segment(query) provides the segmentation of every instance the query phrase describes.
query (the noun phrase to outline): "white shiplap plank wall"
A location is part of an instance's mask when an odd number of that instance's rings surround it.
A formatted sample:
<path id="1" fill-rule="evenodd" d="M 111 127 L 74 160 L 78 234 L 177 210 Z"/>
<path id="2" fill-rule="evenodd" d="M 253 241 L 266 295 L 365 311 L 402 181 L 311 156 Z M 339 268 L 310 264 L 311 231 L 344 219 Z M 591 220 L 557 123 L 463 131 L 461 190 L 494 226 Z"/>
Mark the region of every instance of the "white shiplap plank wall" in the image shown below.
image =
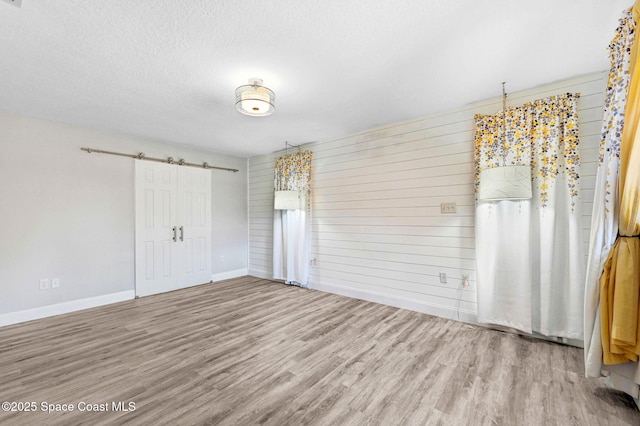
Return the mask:
<path id="1" fill-rule="evenodd" d="M 313 150 L 313 237 L 312 258 L 316 259 L 311 282 L 313 288 L 407 308 L 446 317 L 475 321 L 476 310 L 473 165 L 473 115 L 495 113 L 501 109 L 501 98 L 496 98 L 414 121 L 400 123 L 326 142 L 309 144 L 305 148 Z M 583 231 L 586 252 L 597 161 L 606 73 L 600 72 L 508 95 L 508 105 L 519 105 L 525 102 L 565 92 L 580 92 L 579 109 L 582 166 L 581 170 Z M 273 165 L 279 152 L 249 159 L 249 274 L 271 278 L 272 242 Z M 440 203 L 456 202 L 457 214 L 440 214 Z M 462 291 L 462 275 L 470 275 L 470 287 Z M 442 285 L 438 277 L 441 272 L 446 273 L 448 282 Z"/>

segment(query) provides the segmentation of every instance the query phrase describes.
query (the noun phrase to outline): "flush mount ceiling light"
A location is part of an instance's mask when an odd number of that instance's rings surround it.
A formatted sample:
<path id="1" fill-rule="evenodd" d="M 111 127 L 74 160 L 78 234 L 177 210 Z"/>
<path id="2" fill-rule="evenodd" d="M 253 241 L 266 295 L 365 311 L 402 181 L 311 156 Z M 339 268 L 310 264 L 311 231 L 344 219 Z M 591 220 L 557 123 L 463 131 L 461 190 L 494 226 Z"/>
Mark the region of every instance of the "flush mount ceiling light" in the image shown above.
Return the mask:
<path id="1" fill-rule="evenodd" d="M 249 80 L 249 84 L 238 87 L 235 92 L 236 102 L 236 109 L 241 113 L 252 116 L 266 116 L 272 114 L 275 110 L 275 95 L 273 91 L 262 85 L 263 81 L 261 79 L 253 78 Z"/>

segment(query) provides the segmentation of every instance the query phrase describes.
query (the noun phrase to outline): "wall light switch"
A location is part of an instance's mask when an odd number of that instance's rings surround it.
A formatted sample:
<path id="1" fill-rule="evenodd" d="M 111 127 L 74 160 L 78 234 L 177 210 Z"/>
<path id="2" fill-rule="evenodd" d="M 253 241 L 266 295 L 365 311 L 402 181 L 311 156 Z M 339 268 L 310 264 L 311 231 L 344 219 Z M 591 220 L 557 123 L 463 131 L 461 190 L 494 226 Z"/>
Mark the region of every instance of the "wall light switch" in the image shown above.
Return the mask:
<path id="1" fill-rule="evenodd" d="M 50 288 L 50 281 L 47 277 L 47 279 L 41 279 L 39 283 L 39 286 L 40 290 L 45 290 Z"/>
<path id="2" fill-rule="evenodd" d="M 58 278 L 53 278 L 51 281 L 51 288 L 59 288 L 60 286 L 60 279 Z"/>
<path id="3" fill-rule="evenodd" d="M 441 213 L 444 214 L 449 214 L 456 213 L 456 204 L 455 202 L 452 202 L 448 203 L 441 203 Z"/>

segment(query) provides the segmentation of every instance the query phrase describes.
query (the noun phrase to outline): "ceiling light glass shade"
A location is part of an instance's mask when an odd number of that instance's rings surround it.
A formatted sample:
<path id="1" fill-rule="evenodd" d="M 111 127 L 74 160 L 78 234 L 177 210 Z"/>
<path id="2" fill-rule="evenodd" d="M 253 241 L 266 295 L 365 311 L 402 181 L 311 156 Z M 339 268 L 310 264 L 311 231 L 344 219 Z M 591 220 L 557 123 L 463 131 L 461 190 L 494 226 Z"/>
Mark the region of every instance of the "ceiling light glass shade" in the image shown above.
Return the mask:
<path id="1" fill-rule="evenodd" d="M 479 177 L 479 200 L 484 201 L 513 200 L 532 199 L 531 172 L 531 167 L 527 165 L 516 165 L 514 166 L 505 166 L 482 170 Z"/>
<path id="2" fill-rule="evenodd" d="M 262 79 L 249 79 L 250 84 L 241 86 L 236 89 L 236 109 L 241 113 L 252 116 L 266 116 L 272 114 L 275 110 L 275 93 L 266 87 L 262 86 Z"/>

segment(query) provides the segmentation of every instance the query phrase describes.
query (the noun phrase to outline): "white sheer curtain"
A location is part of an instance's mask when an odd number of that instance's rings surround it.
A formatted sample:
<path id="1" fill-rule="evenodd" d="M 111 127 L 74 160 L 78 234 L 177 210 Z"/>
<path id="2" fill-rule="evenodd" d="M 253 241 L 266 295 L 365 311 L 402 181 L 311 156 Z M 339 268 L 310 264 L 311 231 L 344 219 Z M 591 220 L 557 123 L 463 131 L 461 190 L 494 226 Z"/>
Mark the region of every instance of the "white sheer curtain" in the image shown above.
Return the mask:
<path id="1" fill-rule="evenodd" d="M 308 151 L 304 151 L 281 157 L 276 160 L 274 175 L 274 191 L 299 191 L 302 198 L 301 208 L 288 210 L 274 210 L 273 243 L 273 278 L 283 280 L 288 284 L 308 287 L 310 274 L 311 224 L 311 168 L 312 154 Z"/>
<path id="2" fill-rule="evenodd" d="M 515 328 L 528 333 L 536 332 L 548 336 L 583 339 L 584 257 L 580 233 L 579 170 L 579 157 L 576 106 L 578 95 L 566 94 L 532 102 L 516 108 L 509 108 L 504 115 L 476 116 L 475 154 L 476 188 L 480 187 L 480 171 L 501 166 L 531 165 L 532 198 L 528 200 L 477 201 L 476 216 L 476 251 L 478 278 L 478 321 Z"/>

